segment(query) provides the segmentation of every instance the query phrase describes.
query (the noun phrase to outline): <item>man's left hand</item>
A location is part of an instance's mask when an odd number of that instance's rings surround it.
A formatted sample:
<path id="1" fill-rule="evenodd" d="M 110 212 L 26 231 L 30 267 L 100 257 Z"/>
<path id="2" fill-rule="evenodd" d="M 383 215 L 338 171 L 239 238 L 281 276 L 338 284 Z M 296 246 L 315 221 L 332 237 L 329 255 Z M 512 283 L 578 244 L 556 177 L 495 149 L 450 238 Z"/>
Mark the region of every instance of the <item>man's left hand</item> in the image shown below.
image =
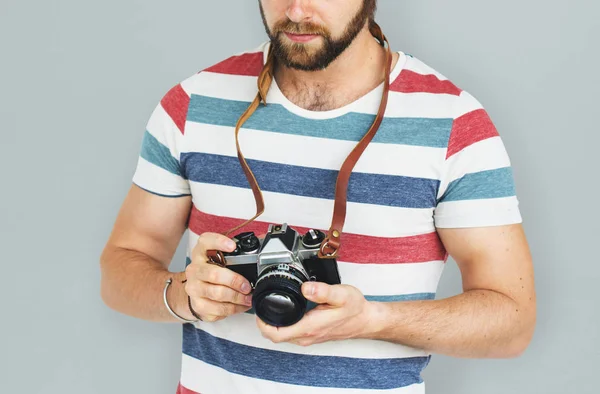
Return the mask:
<path id="1" fill-rule="evenodd" d="M 263 336 L 275 343 L 288 342 L 304 346 L 330 341 L 363 337 L 370 325 L 369 323 L 374 313 L 372 305 L 357 288 L 347 285 L 330 285 L 319 282 L 305 282 L 302 287 L 303 296 L 308 300 L 321 305 L 306 313 L 298 323 L 288 327 L 275 327 L 268 325 L 257 317 L 257 324 Z"/>

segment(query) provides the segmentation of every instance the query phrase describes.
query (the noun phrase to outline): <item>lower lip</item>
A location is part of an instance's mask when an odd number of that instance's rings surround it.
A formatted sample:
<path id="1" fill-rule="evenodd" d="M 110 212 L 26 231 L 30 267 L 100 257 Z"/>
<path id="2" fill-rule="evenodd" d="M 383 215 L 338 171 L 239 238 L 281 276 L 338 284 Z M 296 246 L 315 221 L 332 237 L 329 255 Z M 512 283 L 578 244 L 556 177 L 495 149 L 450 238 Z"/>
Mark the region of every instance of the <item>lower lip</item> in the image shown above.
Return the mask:
<path id="1" fill-rule="evenodd" d="M 284 34 L 291 40 L 295 42 L 303 43 L 308 42 L 318 37 L 318 35 L 298 35 L 287 33 Z"/>

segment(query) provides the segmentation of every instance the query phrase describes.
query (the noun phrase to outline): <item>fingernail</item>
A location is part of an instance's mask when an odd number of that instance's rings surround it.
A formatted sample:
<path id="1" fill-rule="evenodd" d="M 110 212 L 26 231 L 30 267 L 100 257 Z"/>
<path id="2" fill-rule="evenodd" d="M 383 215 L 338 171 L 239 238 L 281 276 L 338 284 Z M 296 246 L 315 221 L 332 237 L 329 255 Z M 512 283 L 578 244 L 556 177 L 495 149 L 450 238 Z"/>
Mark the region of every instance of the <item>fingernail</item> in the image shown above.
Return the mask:
<path id="1" fill-rule="evenodd" d="M 306 285 L 306 291 L 308 295 L 314 295 L 315 290 L 315 286 L 311 284 L 307 284 L 309 285 Z"/>
<path id="2" fill-rule="evenodd" d="M 228 249 L 235 249 L 236 245 L 234 241 L 230 240 L 228 240 L 227 242 L 226 240 L 225 247 Z"/>
<path id="3" fill-rule="evenodd" d="M 250 291 L 250 289 L 251 289 L 249 284 L 248 283 L 244 283 L 241 288 L 243 293 L 246 293 Z"/>
<path id="4" fill-rule="evenodd" d="M 246 296 L 244 299 L 245 304 L 249 306 L 253 305 L 252 304 L 252 296 Z"/>

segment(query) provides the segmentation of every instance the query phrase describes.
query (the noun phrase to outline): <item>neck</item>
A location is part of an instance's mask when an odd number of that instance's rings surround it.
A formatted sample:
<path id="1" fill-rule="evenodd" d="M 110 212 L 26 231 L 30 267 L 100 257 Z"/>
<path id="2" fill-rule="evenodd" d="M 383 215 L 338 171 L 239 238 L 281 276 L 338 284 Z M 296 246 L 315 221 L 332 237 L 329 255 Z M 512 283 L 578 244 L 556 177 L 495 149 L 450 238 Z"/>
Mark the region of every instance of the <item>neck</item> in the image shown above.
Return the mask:
<path id="1" fill-rule="evenodd" d="M 274 73 L 275 78 L 279 87 L 289 100 L 306 109 L 319 110 L 333 109 L 348 104 L 377 86 L 383 81 L 386 50 L 373 38 L 366 25 L 348 48 L 325 69 L 316 71 L 304 71 L 293 69 L 277 63 Z M 394 57 L 392 65 L 396 62 L 396 57 Z"/>

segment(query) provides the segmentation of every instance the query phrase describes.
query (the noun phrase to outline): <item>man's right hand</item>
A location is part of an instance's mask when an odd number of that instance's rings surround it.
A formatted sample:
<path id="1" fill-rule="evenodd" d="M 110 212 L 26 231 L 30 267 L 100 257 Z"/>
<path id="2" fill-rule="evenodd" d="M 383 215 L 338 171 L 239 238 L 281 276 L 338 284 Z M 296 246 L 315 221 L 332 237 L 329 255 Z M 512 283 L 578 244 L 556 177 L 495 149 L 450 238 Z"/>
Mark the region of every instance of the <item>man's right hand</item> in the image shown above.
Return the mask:
<path id="1" fill-rule="evenodd" d="M 208 263 L 207 250 L 219 250 L 227 253 L 235 250 L 235 243 L 227 237 L 220 234 L 207 232 L 202 234 L 192 252 L 191 263 L 186 268 L 185 273 L 187 281 L 185 285 L 185 291 L 190 297 L 193 310 L 206 322 L 215 322 L 221 320 L 230 315 L 245 312 L 251 308 L 251 290 L 250 283 L 241 275 L 236 273 L 229 269 Z"/>

